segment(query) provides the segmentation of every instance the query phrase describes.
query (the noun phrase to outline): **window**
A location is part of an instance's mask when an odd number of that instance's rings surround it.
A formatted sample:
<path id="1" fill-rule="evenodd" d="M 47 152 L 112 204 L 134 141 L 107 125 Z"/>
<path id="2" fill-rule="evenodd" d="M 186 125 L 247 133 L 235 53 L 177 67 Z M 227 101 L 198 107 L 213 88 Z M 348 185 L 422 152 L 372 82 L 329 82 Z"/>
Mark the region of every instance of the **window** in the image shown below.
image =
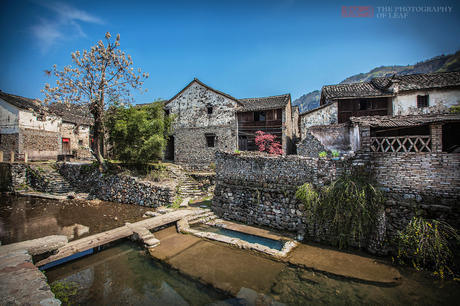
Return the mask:
<path id="1" fill-rule="evenodd" d="M 361 100 L 359 102 L 359 110 L 367 110 L 372 108 L 372 106 L 370 102 L 371 101 Z"/>
<path id="2" fill-rule="evenodd" d="M 81 147 L 83 144 L 83 140 L 80 139 L 78 142 L 78 143 Z"/>
<path id="3" fill-rule="evenodd" d="M 216 135 L 214 134 L 205 134 L 206 139 L 207 147 L 215 147 L 216 141 Z"/>
<path id="4" fill-rule="evenodd" d="M 428 95 L 418 95 L 417 98 L 417 108 L 429 107 L 429 102 Z"/>
<path id="5" fill-rule="evenodd" d="M 212 106 L 208 106 L 207 109 L 207 114 L 209 114 L 209 115 L 213 113 L 213 107 Z"/>
<path id="6" fill-rule="evenodd" d="M 165 116 L 169 116 L 170 114 L 170 110 L 169 109 L 165 109 Z"/>
<path id="7" fill-rule="evenodd" d="M 0 133 L 0 144 L 2 144 L 2 135 Z M 1 162 L 1 161 L 0 160 L 0 162 Z"/>
<path id="8" fill-rule="evenodd" d="M 265 121 L 266 116 L 264 111 L 259 111 L 261 112 L 254 112 L 254 121 Z"/>

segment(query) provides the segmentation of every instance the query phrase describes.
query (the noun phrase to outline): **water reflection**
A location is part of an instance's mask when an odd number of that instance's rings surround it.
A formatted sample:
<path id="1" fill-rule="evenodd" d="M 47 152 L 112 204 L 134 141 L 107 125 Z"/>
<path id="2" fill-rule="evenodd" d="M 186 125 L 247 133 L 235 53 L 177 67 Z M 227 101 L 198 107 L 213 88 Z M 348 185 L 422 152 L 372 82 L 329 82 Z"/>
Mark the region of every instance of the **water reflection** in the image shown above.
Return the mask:
<path id="1" fill-rule="evenodd" d="M 149 209 L 140 206 L 98 201 L 68 200 L 64 201 L 34 198 L 30 197 L 22 197 L 1 195 L 0 204 L 0 240 L 2 244 L 7 244 L 15 242 L 38 238 L 45 236 L 54 234 L 65 235 L 71 240 L 77 239 L 92 234 L 108 230 L 122 225 L 126 222 L 133 222 L 141 220 L 144 212 Z"/>
<path id="2" fill-rule="evenodd" d="M 198 283 L 185 278 L 173 271 L 165 269 L 162 265 L 154 261 L 137 245 L 130 242 L 124 242 L 118 245 L 82 259 L 50 269 L 46 274 L 50 283 L 59 282 L 75 285 L 78 289 L 78 293 L 70 299 L 73 304 L 116 305 L 203 305 L 226 298 L 213 290 Z"/>

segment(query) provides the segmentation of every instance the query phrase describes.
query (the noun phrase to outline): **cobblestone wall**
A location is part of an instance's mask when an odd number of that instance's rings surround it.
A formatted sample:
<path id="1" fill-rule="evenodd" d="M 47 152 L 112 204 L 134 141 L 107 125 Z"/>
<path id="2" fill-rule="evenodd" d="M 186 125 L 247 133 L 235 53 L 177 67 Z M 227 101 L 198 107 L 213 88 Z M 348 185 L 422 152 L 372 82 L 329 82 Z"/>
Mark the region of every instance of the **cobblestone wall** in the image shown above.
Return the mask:
<path id="1" fill-rule="evenodd" d="M 30 160 L 38 160 L 51 159 L 56 160 L 58 154 L 60 150 L 59 145 L 60 138 L 58 132 L 53 132 L 41 130 L 29 129 L 21 129 L 20 150 L 23 154 L 27 152 Z"/>
<path id="2" fill-rule="evenodd" d="M 95 167 L 90 164 L 81 164 L 59 163 L 58 165 L 60 174 L 64 177 L 76 188 L 81 191 L 88 192 L 95 197 L 102 200 L 130 204 L 152 207 L 157 207 L 173 203 L 175 199 L 175 186 L 167 186 L 159 185 L 155 183 L 147 181 L 142 181 L 136 178 L 130 176 L 124 175 L 107 174 L 103 175 Z"/>

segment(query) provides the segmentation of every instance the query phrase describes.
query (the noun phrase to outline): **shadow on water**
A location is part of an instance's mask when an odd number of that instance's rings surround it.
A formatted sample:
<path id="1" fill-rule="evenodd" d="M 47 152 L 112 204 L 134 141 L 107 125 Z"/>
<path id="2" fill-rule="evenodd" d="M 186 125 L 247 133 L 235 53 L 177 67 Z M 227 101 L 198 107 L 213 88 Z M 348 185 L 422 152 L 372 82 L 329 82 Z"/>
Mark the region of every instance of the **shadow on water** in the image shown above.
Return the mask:
<path id="1" fill-rule="evenodd" d="M 46 271 L 46 275 L 51 286 L 61 283 L 72 285 L 77 288 L 76 294 L 69 297 L 69 302 L 73 304 L 92 305 L 204 305 L 229 298 L 212 289 L 195 281 L 188 279 L 177 272 L 166 268 L 160 263 L 152 259 L 143 249 L 133 242 L 123 241 L 113 247 L 63 265 L 52 268 Z"/>

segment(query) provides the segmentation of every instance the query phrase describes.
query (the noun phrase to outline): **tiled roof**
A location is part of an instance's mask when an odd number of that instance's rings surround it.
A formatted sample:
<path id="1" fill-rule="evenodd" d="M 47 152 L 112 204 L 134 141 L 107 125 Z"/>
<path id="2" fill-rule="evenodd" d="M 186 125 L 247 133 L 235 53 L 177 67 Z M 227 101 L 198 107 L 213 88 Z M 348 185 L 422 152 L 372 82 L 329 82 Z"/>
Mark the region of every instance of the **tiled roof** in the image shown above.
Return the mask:
<path id="1" fill-rule="evenodd" d="M 460 114 L 425 114 L 427 115 L 422 115 L 392 116 L 373 116 L 351 117 L 350 120 L 352 123 L 356 123 L 360 125 L 368 126 L 373 127 L 404 127 L 417 126 L 431 123 L 452 122 L 460 122 Z"/>
<path id="2" fill-rule="evenodd" d="M 94 121 L 92 116 L 89 111 L 87 107 L 80 105 L 73 104 L 55 103 L 51 103 L 48 107 L 49 112 L 61 117 L 64 122 L 68 122 L 78 124 L 88 125 L 92 125 Z"/>
<path id="3" fill-rule="evenodd" d="M 0 91 L 0 98 L 14 106 L 18 107 L 18 108 L 32 111 L 36 112 L 40 112 L 44 110 L 44 109 L 40 101 L 36 99 L 32 99 L 6 93 L 2 91 Z"/>
<path id="4" fill-rule="evenodd" d="M 242 103 L 242 107 L 237 110 L 240 112 L 254 111 L 261 110 L 275 109 L 284 108 L 288 102 L 289 103 L 291 99 L 290 94 L 286 94 L 282 95 L 266 97 L 254 98 L 238 99 Z"/>
<path id="5" fill-rule="evenodd" d="M 460 71 L 455 72 L 432 73 L 424 74 L 398 75 L 390 77 L 380 77 L 372 79 L 370 82 L 365 82 L 346 84 L 328 85 L 323 87 L 321 95 L 321 104 L 325 104 L 326 100 L 331 100 L 345 98 L 372 97 L 381 97 L 394 95 L 396 91 L 402 92 L 416 90 L 421 90 L 441 88 L 453 88 L 460 87 Z"/>
<path id="6" fill-rule="evenodd" d="M 92 125 L 93 120 L 89 112 L 85 110 L 83 106 L 74 105 L 74 104 L 67 105 L 60 103 L 53 103 L 47 106 L 42 105 L 40 100 L 27 98 L 24 97 L 6 93 L 0 90 L 0 98 L 12 105 L 22 109 L 38 113 L 50 113 L 61 117 L 63 121 L 77 124 L 81 124 Z"/>

